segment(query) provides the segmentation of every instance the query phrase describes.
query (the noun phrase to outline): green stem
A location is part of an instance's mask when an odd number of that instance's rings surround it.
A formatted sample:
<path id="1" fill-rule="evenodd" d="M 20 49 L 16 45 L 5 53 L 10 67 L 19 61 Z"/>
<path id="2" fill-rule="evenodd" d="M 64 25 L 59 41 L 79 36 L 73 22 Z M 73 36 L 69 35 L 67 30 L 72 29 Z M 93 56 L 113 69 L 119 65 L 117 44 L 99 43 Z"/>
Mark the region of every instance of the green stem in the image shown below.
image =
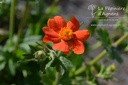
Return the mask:
<path id="1" fill-rule="evenodd" d="M 101 43 L 103 42 L 100 41 L 96 42 L 93 46 L 92 44 L 91 50 L 94 50 L 98 48 L 103 44 Z"/>
<path id="2" fill-rule="evenodd" d="M 105 51 L 107 50 L 103 50 L 100 54 L 95 57 L 92 61 L 90 61 L 89 65 L 93 65 L 105 56 L 107 52 Z M 128 33 L 127 33 L 123 36 L 112 45 L 117 46 L 121 43 L 121 42 L 127 38 L 128 38 Z M 74 73 L 74 75 L 78 75 L 83 72 L 85 71 L 86 67 L 84 66 L 80 68 Z"/>
<path id="3" fill-rule="evenodd" d="M 22 32 L 24 25 L 25 25 L 26 17 L 28 9 L 28 2 L 26 2 L 25 8 L 23 14 L 19 27 L 17 40 L 15 47 L 14 53 L 17 49 L 19 44 L 19 43 Z"/>
<path id="4" fill-rule="evenodd" d="M 89 65 L 93 65 L 105 56 L 107 52 L 108 51 L 104 50 L 97 56 L 96 55 L 96 59 L 95 57 L 91 62 L 90 60 Z"/>
<path id="5" fill-rule="evenodd" d="M 113 44 L 115 45 L 114 46 L 118 47 L 117 46 L 125 39 L 128 38 L 128 32 Z"/>
<path id="6" fill-rule="evenodd" d="M 54 84 L 55 85 L 59 85 L 59 82 L 61 75 L 58 71 L 56 74 L 56 78 Z"/>
<path id="7" fill-rule="evenodd" d="M 86 67 L 84 66 L 75 71 L 74 75 L 78 75 L 83 72 L 85 71 Z"/>
<path id="8" fill-rule="evenodd" d="M 12 45 L 13 40 L 12 39 L 14 31 L 14 20 L 15 8 L 15 1 L 17 0 L 13 0 L 11 1 L 10 14 L 10 19 L 9 32 L 10 30 L 9 35 L 10 42 Z"/>

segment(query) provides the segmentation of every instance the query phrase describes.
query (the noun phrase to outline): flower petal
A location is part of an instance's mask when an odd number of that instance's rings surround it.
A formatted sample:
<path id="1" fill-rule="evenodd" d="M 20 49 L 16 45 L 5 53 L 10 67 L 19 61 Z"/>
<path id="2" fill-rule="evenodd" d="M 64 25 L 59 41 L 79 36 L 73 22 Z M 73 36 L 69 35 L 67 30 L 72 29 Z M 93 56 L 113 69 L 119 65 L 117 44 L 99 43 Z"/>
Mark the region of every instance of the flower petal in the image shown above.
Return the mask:
<path id="1" fill-rule="evenodd" d="M 67 24 L 67 26 L 71 28 L 73 31 L 77 31 L 79 29 L 80 25 L 77 19 L 73 16 Z"/>
<path id="2" fill-rule="evenodd" d="M 60 42 L 60 39 L 58 38 L 50 37 L 46 35 L 45 35 L 43 39 L 43 42 L 52 42 L 56 43 Z"/>
<path id="3" fill-rule="evenodd" d="M 57 26 L 54 19 L 49 19 L 47 23 L 49 28 L 53 29 L 54 31 L 59 32 L 57 31 L 61 29 L 57 27 L 59 26 Z"/>
<path id="4" fill-rule="evenodd" d="M 42 29 L 47 36 L 52 37 L 59 37 L 58 33 L 57 33 L 53 30 L 47 27 L 43 27 Z"/>
<path id="5" fill-rule="evenodd" d="M 58 28 L 62 28 L 66 26 L 66 22 L 63 17 L 59 16 L 55 16 L 54 19 L 57 24 Z"/>
<path id="6" fill-rule="evenodd" d="M 50 38 L 46 35 L 45 35 L 42 40 L 44 42 L 52 42 Z"/>
<path id="7" fill-rule="evenodd" d="M 67 42 L 62 41 L 62 42 L 57 43 L 53 44 L 52 48 L 55 50 L 59 50 L 66 54 L 68 54 L 70 52 L 69 47 Z"/>
<path id="8" fill-rule="evenodd" d="M 60 16 L 55 16 L 53 19 L 49 19 L 47 24 L 49 25 L 47 26 L 57 32 L 59 32 L 61 28 L 65 27 L 66 25 L 66 23 L 64 19 Z"/>
<path id="9" fill-rule="evenodd" d="M 70 46 L 74 53 L 76 54 L 80 54 L 84 53 L 84 48 L 85 50 L 84 46 L 83 42 L 82 42 L 78 40 L 73 40 L 70 42 Z"/>
<path id="10" fill-rule="evenodd" d="M 43 39 L 44 42 L 52 42 L 57 43 L 55 42 L 60 42 L 60 39 L 58 33 L 57 33 L 53 30 L 47 27 L 43 27 L 42 30 L 44 31 L 45 35 Z"/>
<path id="11" fill-rule="evenodd" d="M 87 40 L 88 39 L 90 35 L 88 31 L 89 30 L 80 30 L 75 32 L 74 33 L 74 34 L 78 40 L 82 40 L 80 41 Z"/>

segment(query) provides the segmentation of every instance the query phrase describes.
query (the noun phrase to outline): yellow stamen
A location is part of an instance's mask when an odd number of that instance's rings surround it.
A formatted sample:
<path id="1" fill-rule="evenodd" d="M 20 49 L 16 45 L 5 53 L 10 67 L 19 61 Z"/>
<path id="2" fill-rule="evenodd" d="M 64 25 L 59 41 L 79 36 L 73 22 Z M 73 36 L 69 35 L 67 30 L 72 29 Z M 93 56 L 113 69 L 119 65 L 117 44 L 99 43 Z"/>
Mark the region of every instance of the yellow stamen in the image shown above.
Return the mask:
<path id="1" fill-rule="evenodd" d="M 72 39 L 73 35 L 73 31 L 68 27 L 65 27 L 61 29 L 59 33 L 60 38 L 65 41 L 67 41 L 71 39 Z"/>

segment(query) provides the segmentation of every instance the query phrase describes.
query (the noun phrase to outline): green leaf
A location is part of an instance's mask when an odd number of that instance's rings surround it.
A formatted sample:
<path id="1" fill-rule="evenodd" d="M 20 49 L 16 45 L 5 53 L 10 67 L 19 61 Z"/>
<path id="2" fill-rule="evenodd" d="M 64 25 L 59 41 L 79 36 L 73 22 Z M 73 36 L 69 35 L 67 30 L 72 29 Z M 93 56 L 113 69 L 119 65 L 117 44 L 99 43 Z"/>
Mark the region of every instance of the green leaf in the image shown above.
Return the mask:
<path id="1" fill-rule="evenodd" d="M 72 52 L 69 56 L 70 59 L 76 69 L 80 67 L 81 67 L 81 65 L 84 60 L 82 56 L 83 55 L 77 55 Z"/>
<path id="2" fill-rule="evenodd" d="M 15 65 L 12 59 L 9 59 L 8 63 L 9 69 L 12 75 L 15 75 L 16 71 L 15 73 Z"/>
<path id="3" fill-rule="evenodd" d="M 35 35 L 34 36 L 30 35 L 32 36 L 28 36 L 24 38 L 23 43 L 31 44 L 36 42 L 37 41 L 41 39 L 41 36 L 37 35 L 39 36 Z"/>
<path id="4" fill-rule="evenodd" d="M 115 59 L 120 63 L 124 62 L 123 61 L 123 60 L 118 51 L 114 48 L 111 49 L 112 51 L 110 55 L 110 58 Z"/>
<path id="5" fill-rule="evenodd" d="M 41 38 L 41 36 L 32 36 L 28 35 L 30 36 L 25 36 L 22 41 L 23 42 L 19 44 L 19 48 L 24 50 L 28 52 L 30 52 L 31 49 L 30 49 L 32 45 L 33 47 L 32 51 L 33 50 L 37 48 L 37 44 L 35 42 L 39 41 Z M 29 45 L 31 46 L 28 46 Z"/>
<path id="6" fill-rule="evenodd" d="M 4 44 L 3 51 L 13 52 L 12 51 L 14 50 L 15 44 L 17 40 L 17 36 L 15 34 L 12 39 L 12 44 L 9 43 L 11 42 L 10 39 L 7 40 L 5 46 Z"/>
<path id="7" fill-rule="evenodd" d="M 106 29 L 98 29 L 97 32 L 99 36 L 99 39 L 103 44 L 106 50 L 109 51 L 109 48 L 107 47 L 111 47 L 111 42 L 109 36 L 109 35 Z"/>
<path id="8" fill-rule="evenodd" d="M 53 67 L 56 67 L 56 71 L 60 73 L 62 76 L 64 74 L 66 69 L 62 63 L 57 57 L 52 64 Z"/>
<path id="9" fill-rule="evenodd" d="M 41 71 L 44 72 L 49 68 L 52 67 L 53 64 L 57 62 L 54 62 L 56 61 L 48 58 L 44 59 L 43 61 L 41 61 L 40 65 L 41 63 Z M 56 66 L 57 64 L 54 65 Z"/>
<path id="10" fill-rule="evenodd" d="M 72 83 L 70 75 L 69 77 L 69 72 L 65 72 L 65 73 L 61 79 L 60 80 L 60 84 L 63 85 L 73 85 L 70 83 Z"/>
<path id="11" fill-rule="evenodd" d="M 23 54 L 23 55 L 25 59 L 29 59 L 34 58 L 34 55 L 32 54 Z"/>
<path id="12" fill-rule="evenodd" d="M 6 62 L 4 61 L 0 61 L 0 71 L 3 70 L 6 64 Z"/>
<path id="13" fill-rule="evenodd" d="M 23 54 L 27 53 L 26 52 L 19 48 L 18 47 L 16 54 L 16 55 L 19 59 L 23 59 L 24 58 Z"/>
<path id="14" fill-rule="evenodd" d="M 50 60 L 48 59 L 50 58 L 46 58 L 43 62 L 42 60 L 41 67 L 41 71 L 44 72 L 45 72 L 46 68 L 46 66 Z"/>
<path id="15" fill-rule="evenodd" d="M 63 66 L 61 65 L 63 64 L 58 64 L 56 67 L 56 69 L 62 76 L 65 72 L 65 70 Z"/>
<path id="16" fill-rule="evenodd" d="M 3 54 L 1 53 L 3 53 L 0 48 L 0 71 L 3 70 L 6 64 L 5 58 Z"/>
<path id="17" fill-rule="evenodd" d="M 30 48 L 32 52 L 35 52 L 40 49 L 37 48 L 37 46 L 29 45 Z"/>
<path id="18" fill-rule="evenodd" d="M 60 56 L 59 60 L 60 60 L 66 69 L 72 68 L 73 66 L 72 62 L 65 57 L 61 56 Z"/>
<path id="19" fill-rule="evenodd" d="M 109 54 L 111 54 L 111 44 L 110 40 L 109 35 L 106 29 L 98 29 L 97 32 L 99 36 L 99 39 L 102 43 L 104 47 Z"/>
<path id="20" fill-rule="evenodd" d="M 55 60 L 51 60 L 46 64 L 45 69 L 45 70 L 49 68 L 50 66 L 51 68 L 51 66 L 54 61 Z"/>
<path id="21" fill-rule="evenodd" d="M 55 80 L 55 76 L 56 70 L 54 68 L 50 68 L 46 70 L 48 71 L 44 74 L 40 74 L 42 78 L 41 79 L 40 81 L 44 84 L 42 85 L 52 85 Z"/>
<path id="22" fill-rule="evenodd" d="M 96 29 L 97 26 L 95 26 L 99 23 L 95 20 L 94 20 L 89 24 L 88 29 L 92 37 L 95 33 Z"/>

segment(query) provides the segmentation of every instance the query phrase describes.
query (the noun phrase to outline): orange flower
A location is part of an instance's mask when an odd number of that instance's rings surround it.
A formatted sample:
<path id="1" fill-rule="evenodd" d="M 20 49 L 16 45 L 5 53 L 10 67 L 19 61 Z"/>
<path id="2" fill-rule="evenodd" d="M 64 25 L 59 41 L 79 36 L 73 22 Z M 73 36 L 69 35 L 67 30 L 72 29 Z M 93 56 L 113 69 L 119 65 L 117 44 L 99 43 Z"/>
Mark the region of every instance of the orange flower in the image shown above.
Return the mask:
<path id="1" fill-rule="evenodd" d="M 68 54 L 70 51 L 71 50 L 76 54 L 81 54 L 83 53 L 85 48 L 84 49 L 84 45 L 82 41 L 86 40 L 88 39 L 90 35 L 88 31 L 89 30 L 78 30 L 80 26 L 79 22 L 77 20 L 74 16 L 70 19 L 68 23 L 66 24 L 65 20 L 60 16 L 56 16 L 52 19 L 49 19 L 47 23 L 48 25 L 48 27 L 43 27 L 42 30 L 44 31 L 45 35 L 43 39 L 44 42 L 53 42 L 53 44 L 52 48 L 55 50 L 59 50 L 66 54 Z"/>

